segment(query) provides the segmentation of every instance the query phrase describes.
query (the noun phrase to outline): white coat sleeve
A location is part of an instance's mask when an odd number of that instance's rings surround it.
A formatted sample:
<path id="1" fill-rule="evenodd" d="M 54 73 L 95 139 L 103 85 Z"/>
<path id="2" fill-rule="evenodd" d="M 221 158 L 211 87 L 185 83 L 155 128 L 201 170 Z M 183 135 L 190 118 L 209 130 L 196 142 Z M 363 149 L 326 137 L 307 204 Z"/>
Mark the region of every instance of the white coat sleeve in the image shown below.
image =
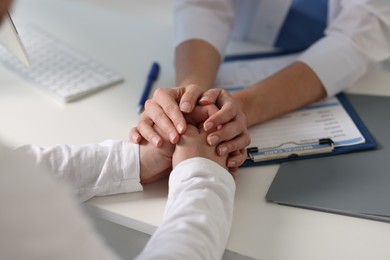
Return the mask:
<path id="1" fill-rule="evenodd" d="M 390 58 L 390 2 L 387 0 L 341 0 L 332 2 L 340 5 L 340 12 L 331 20 L 323 38 L 307 49 L 299 59 L 313 69 L 325 87 L 328 96 L 331 96 L 351 86 L 368 71 L 372 64 L 380 62 Z"/>
<path id="2" fill-rule="evenodd" d="M 109 260 L 118 258 L 107 246 L 86 217 L 68 186 L 61 181 L 54 177 L 52 173 L 38 166 L 33 158 L 21 150 L 12 151 L 0 144 L 0 188 L 1 192 L 0 201 L 1 212 L 0 217 L 0 259 L 27 259 L 31 260 L 48 259 L 64 260 L 69 259 L 82 259 Z"/>
<path id="3" fill-rule="evenodd" d="M 80 201 L 85 201 L 95 196 L 101 196 L 122 193 L 141 191 L 143 186 L 140 183 L 139 146 L 126 141 L 120 141 L 108 140 L 98 144 L 74 145 L 59 145 L 50 147 L 46 147 L 35 145 L 26 145 L 16 148 L 16 150 L 26 153 L 35 161 L 37 165 L 44 167 L 59 178 L 69 183 L 76 195 Z"/>
<path id="4" fill-rule="evenodd" d="M 220 54 L 223 58 L 224 51 L 228 43 L 234 22 L 236 5 L 233 0 L 176 0 L 174 4 L 174 23 L 175 47 L 186 40 L 195 39 L 203 40 L 211 44 Z"/>
<path id="5" fill-rule="evenodd" d="M 235 187 L 235 183 L 231 175 L 223 168 L 214 162 L 204 158 L 193 158 L 182 162 L 174 169 L 170 176 L 169 183 L 169 194 L 163 222 L 154 234 L 146 246 L 143 252 L 139 255 L 138 259 L 221 259 L 226 245 L 232 220 Z"/>

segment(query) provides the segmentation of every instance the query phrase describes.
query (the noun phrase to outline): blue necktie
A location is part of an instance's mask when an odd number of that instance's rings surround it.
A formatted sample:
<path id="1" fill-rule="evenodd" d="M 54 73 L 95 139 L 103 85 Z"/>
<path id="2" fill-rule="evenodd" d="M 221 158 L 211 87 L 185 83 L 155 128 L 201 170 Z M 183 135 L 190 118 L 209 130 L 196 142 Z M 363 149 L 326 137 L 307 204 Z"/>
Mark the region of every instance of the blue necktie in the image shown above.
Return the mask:
<path id="1" fill-rule="evenodd" d="M 291 7 L 275 43 L 275 47 L 283 49 L 304 49 L 308 47 L 323 36 L 327 23 L 328 0 L 293 0 Z"/>

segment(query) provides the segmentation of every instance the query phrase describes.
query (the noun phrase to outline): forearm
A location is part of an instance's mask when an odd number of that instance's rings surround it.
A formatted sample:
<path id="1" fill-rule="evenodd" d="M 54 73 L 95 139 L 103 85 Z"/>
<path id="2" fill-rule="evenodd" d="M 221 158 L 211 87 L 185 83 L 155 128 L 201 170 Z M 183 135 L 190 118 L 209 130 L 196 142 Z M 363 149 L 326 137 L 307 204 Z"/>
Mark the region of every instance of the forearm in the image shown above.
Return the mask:
<path id="1" fill-rule="evenodd" d="M 232 220 L 235 185 L 233 178 L 228 172 L 217 164 L 204 158 L 194 158 L 184 161 L 177 165 L 171 174 L 169 182 L 169 194 L 163 222 L 151 238 L 138 259 L 221 259 L 224 250 L 226 245 Z"/>
<path id="2" fill-rule="evenodd" d="M 138 145 L 132 144 L 126 141 L 107 141 L 98 144 L 76 145 L 60 145 L 49 147 L 44 147 L 36 145 L 25 145 L 16 149 L 29 155 L 39 165 L 46 168 L 53 174 L 60 179 L 69 183 L 74 191 L 82 202 L 94 196 L 100 196 L 118 193 L 138 191 L 142 190 L 139 178 L 139 164 Z"/>
<path id="3" fill-rule="evenodd" d="M 194 40 L 189 40 L 182 43 L 176 48 L 175 53 L 176 81 L 176 85 L 180 87 L 184 87 L 190 84 L 197 84 L 202 90 L 202 92 L 213 87 L 214 81 L 221 62 L 221 57 L 218 51 L 210 44 L 205 41 L 193 39 Z"/>
<path id="4" fill-rule="evenodd" d="M 326 96 L 326 92 L 321 82 L 314 72 L 305 64 L 301 62 L 296 62 L 273 75 L 259 82 L 253 86 L 232 94 L 238 102 L 247 118 L 247 125 L 249 126 L 267 121 L 271 119 L 302 107 Z"/>

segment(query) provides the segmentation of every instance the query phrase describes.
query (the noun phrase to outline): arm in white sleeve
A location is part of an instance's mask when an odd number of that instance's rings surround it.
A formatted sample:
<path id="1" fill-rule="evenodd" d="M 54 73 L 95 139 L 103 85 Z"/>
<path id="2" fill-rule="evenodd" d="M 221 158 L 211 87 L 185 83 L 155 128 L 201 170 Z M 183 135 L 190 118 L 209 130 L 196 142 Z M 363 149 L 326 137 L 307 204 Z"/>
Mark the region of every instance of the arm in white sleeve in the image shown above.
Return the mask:
<path id="1" fill-rule="evenodd" d="M 236 6 L 234 0 L 176 0 L 174 6 L 174 22 L 175 42 L 175 46 L 177 46 L 184 41 L 192 39 L 198 39 L 206 41 L 216 48 L 222 57 L 225 49 L 229 40 L 230 34 L 232 29 L 235 16 L 235 12 Z"/>
<path id="2" fill-rule="evenodd" d="M 169 181 L 169 194 L 163 222 L 154 234 L 146 246 L 143 252 L 139 255 L 139 259 L 221 259 L 223 253 L 226 245 L 232 220 L 235 185 L 233 178 L 227 171 L 214 162 L 203 158 L 193 158 L 182 162 L 172 171 Z"/>
<path id="3" fill-rule="evenodd" d="M 339 4 L 341 10 L 330 22 L 325 34 L 325 36 L 303 53 L 299 60 L 305 63 L 314 70 L 326 89 L 328 96 L 331 96 L 352 85 L 367 72 L 371 65 L 385 60 L 390 57 L 390 2 L 387 0 L 335 0 L 330 3 Z"/>
<path id="4" fill-rule="evenodd" d="M 76 145 L 59 145 L 51 147 L 44 147 L 36 145 L 24 145 L 16 149 L 28 154 L 40 166 L 46 167 L 48 171 L 70 184 L 78 198 L 82 201 L 88 200 L 94 196 L 101 196 L 120 193 L 133 192 L 142 190 L 142 186 L 140 182 L 139 146 L 126 141 L 117 141 L 109 140 L 98 144 Z"/>
<path id="5" fill-rule="evenodd" d="M 31 260 L 46 259 L 86 259 L 103 260 L 118 259 L 114 253 L 109 249 L 79 207 L 79 203 L 76 201 L 67 185 L 53 176 L 50 172 L 37 166 L 33 158 L 20 150 L 12 151 L 0 144 L 0 188 L 1 192 L 0 201 L 1 212 L 0 217 L 0 259 L 27 259 Z"/>

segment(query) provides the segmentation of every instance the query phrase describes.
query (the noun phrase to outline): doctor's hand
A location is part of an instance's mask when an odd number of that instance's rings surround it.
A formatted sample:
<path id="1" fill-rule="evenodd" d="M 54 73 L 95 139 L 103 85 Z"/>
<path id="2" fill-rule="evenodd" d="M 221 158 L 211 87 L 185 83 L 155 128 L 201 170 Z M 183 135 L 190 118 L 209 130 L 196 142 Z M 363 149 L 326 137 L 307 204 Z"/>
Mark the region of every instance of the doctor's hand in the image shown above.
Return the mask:
<path id="1" fill-rule="evenodd" d="M 155 124 L 153 129 L 156 133 L 162 137 L 163 141 L 160 147 L 156 147 L 152 144 L 148 142 L 144 139 L 140 142 L 140 175 L 141 183 L 145 184 L 157 181 L 169 175 L 171 171 L 172 167 L 172 156 L 174 149 L 175 145 L 171 144 L 166 138 L 166 135 Z M 213 104 L 209 105 L 201 106 L 196 106 L 191 113 L 185 116 L 185 120 L 190 124 L 197 125 L 203 122 L 212 115 L 218 111 L 217 107 Z M 226 165 L 226 155 L 223 163 Z"/>
<path id="2" fill-rule="evenodd" d="M 250 143 L 250 138 L 246 123 L 246 117 L 237 101 L 232 96 L 230 93 L 223 89 L 211 89 L 203 93 L 203 94 L 199 101 L 199 105 L 205 105 L 214 104 L 218 107 L 219 111 L 210 116 L 203 124 L 204 129 L 207 131 L 213 127 L 218 126 L 216 131 L 214 131 L 207 136 L 207 142 L 211 145 L 218 144 L 217 149 L 219 155 L 231 154 L 228 160 L 228 165 L 231 171 L 235 171 L 232 169 L 239 166 L 245 161 L 247 154 L 245 149 Z"/>
<path id="3" fill-rule="evenodd" d="M 187 125 L 185 118 L 183 114 L 188 114 L 192 112 L 200 96 L 202 95 L 203 91 L 198 85 L 189 85 L 185 87 L 169 88 L 160 88 L 155 91 L 153 97 L 145 102 L 145 110 L 141 115 L 140 119 L 136 127 L 131 129 L 129 139 L 135 143 L 139 143 L 143 138 L 157 147 L 161 146 L 163 142 L 162 136 L 157 133 L 153 127 L 155 125 L 165 133 L 168 139 L 172 144 L 176 144 L 180 138 L 180 134 L 182 134 L 186 131 Z"/>

